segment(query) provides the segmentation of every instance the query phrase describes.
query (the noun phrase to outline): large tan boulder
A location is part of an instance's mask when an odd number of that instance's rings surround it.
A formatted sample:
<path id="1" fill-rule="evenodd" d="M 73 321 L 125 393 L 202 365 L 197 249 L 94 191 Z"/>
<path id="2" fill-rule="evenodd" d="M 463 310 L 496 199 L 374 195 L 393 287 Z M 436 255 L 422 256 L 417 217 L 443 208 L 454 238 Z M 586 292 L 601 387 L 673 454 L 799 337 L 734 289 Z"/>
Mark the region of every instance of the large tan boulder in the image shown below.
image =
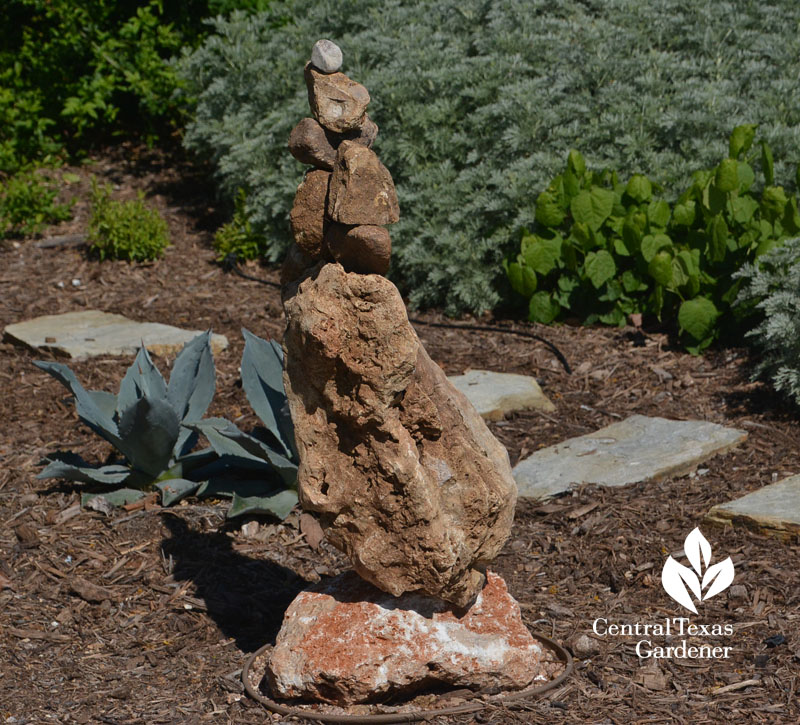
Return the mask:
<path id="1" fill-rule="evenodd" d="M 438 685 L 493 691 L 518 690 L 550 679 L 564 667 L 532 637 L 522 621 L 519 605 L 510 595 L 502 578 L 489 572 L 487 584 L 465 614 L 437 599 L 410 593 L 398 598 L 381 592 L 349 571 L 299 594 L 288 609 L 267 668 L 271 690 L 277 697 L 319 700 L 341 705 L 380 700 L 393 695 L 411 694 L 420 689 Z"/>
<path id="2" fill-rule="evenodd" d="M 331 220 L 348 225 L 383 225 L 395 223 L 399 220 L 399 207 L 395 188 L 390 173 L 371 149 L 357 142 L 345 140 L 339 145 L 328 197 L 327 213 Z"/>
<path id="3" fill-rule="evenodd" d="M 466 607 L 483 587 L 485 565 L 497 555 L 509 535 L 517 493 L 506 452 L 465 397 L 450 384 L 442 370 L 430 359 L 409 323 L 401 295 L 392 283 L 380 275 L 348 273 L 337 263 L 321 264 L 299 284 L 284 290 L 287 317 L 285 381 L 300 459 L 298 482 L 301 506 L 318 514 L 329 541 L 346 553 L 361 576 L 395 597 L 415 589 Z"/>

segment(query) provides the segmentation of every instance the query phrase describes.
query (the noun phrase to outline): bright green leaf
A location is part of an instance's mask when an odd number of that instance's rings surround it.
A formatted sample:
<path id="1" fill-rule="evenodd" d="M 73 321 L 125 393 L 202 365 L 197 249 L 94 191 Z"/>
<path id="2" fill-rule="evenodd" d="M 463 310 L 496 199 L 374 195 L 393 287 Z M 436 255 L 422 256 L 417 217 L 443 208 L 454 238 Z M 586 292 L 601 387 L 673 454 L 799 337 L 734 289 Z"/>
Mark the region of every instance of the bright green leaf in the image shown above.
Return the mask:
<path id="1" fill-rule="evenodd" d="M 761 143 L 761 158 L 762 172 L 764 173 L 766 186 L 773 186 L 774 182 L 774 164 L 772 152 L 767 142 L 764 139 Z"/>
<path id="2" fill-rule="evenodd" d="M 703 296 L 682 302 L 678 315 L 679 328 L 687 333 L 696 341 L 700 342 L 712 337 L 715 324 L 720 314 L 713 302 Z"/>
<path id="3" fill-rule="evenodd" d="M 673 222 L 676 226 L 691 227 L 695 219 L 695 202 L 691 200 L 687 200 L 686 202 L 676 204 L 673 210 L 672 218 Z"/>
<path id="4" fill-rule="evenodd" d="M 719 190 L 726 193 L 731 192 L 737 189 L 739 185 L 738 170 L 738 162 L 732 158 L 721 160 L 716 170 L 714 183 Z"/>
<path id="5" fill-rule="evenodd" d="M 556 267 L 561 256 L 562 240 L 561 236 L 557 235 L 550 240 L 536 235 L 532 235 L 528 239 L 523 254 L 526 265 L 538 274 L 546 275 Z M 535 290 L 536 278 L 534 274 L 534 286 L 529 293 L 532 294 Z"/>
<path id="6" fill-rule="evenodd" d="M 647 219 L 651 227 L 666 228 L 670 218 L 670 208 L 668 203 L 663 200 L 655 200 L 650 203 L 647 208 Z"/>
<path id="7" fill-rule="evenodd" d="M 566 214 L 559 204 L 557 198 L 550 191 L 546 191 L 539 194 L 536 203 L 535 221 L 539 224 L 546 227 L 557 228 L 563 223 Z"/>
<path id="8" fill-rule="evenodd" d="M 627 195 L 639 203 L 651 200 L 652 195 L 652 184 L 646 176 L 640 174 L 636 174 L 631 177 L 625 189 Z"/>
<path id="9" fill-rule="evenodd" d="M 750 148 L 754 140 L 757 124 L 746 124 L 735 127 L 732 132 L 729 141 L 729 154 L 731 159 L 736 159 L 742 153 L 746 153 Z"/>
<path id="10" fill-rule="evenodd" d="M 661 251 L 655 255 L 648 265 L 648 271 L 655 281 L 667 288 L 672 282 L 672 263 L 673 259 L 671 254 L 665 251 Z"/>
<path id="11" fill-rule="evenodd" d="M 590 252 L 586 257 L 584 267 L 587 276 L 591 281 L 595 288 L 599 288 L 616 274 L 616 265 L 612 256 L 607 250 L 601 250 L 597 252 Z"/>
<path id="12" fill-rule="evenodd" d="M 669 236 L 662 234 L 657 234 L 653 235 L 647 235 L 642 239 L 641 246 L 641 252 L 645 261 L 649 263 L 661 249 L 672 248 L 672 241 Z"/>
<path id="13" fill-rule="evenodd" d="M 570 206 L 574 220 L 587 225 L 589 229 L 597 231 L 612 212 L 615 200 L 614 192 L 599 187 L 595 187 L 588 191 L 583 191 L 573 198 Z"/>
<path id="14" fill-rule="evenodd" d="M 550 293 L 542 291 L 535 293 L 531 298 L 529 306 L 529 320 L 546 324 L 551 323 L 558 315 L 560 311 L 560 306 L 558 302 L 553 299 Z"/>

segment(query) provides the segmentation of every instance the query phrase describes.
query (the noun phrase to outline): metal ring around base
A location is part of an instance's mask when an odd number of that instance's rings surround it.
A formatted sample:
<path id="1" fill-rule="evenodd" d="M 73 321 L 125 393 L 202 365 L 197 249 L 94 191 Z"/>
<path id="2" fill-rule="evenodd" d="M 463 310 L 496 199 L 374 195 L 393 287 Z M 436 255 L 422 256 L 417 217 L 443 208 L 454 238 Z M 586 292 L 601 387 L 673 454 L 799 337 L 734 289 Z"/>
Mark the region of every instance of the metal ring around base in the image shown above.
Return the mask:
<path id="1" fill-rule="evenodd" d="M 352 715 L 330 714 L 284 706 L 266 697 L 256 690 L 250 679 L 250 670 L 255 660 L 273 645 L 268 644 L 260 648 L 247 659 L 242 672 L 243 683 L 248 695 L 266 707 L 269 711 L 288 716 L 292 716 L 327 723 L 392 723 L 413 722 L 438 716 L 463 714 L 477 712 L 493 705 L 507 705 L 538 697 L 557 687 L 572 674 L 574 667 L 573 660 L 569 652 L 556 642 L 542 635 L 534 634 L 534 638 L 550 649 L 565 666 L 564 671 L 554 679 L 541 686 L 533 687 L 503 695 L 490 696 L 480 701 L 447 708 L 371 715 Z"/>

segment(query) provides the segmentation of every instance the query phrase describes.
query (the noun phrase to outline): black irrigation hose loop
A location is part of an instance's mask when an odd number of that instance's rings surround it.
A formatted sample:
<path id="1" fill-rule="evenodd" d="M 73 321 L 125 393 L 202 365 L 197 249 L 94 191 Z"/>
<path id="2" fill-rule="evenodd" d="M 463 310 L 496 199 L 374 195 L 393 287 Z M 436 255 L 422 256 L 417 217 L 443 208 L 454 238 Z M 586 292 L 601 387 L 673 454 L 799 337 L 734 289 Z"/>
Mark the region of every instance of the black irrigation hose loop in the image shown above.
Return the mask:
<path id="1" fill-rule="evenodd" d="M 329 714 L 282 705 L 261 694 L 251 680 L 250 671 L 255 660 L 271 648 L 271 643 L 263 646 L 249 657 L 242 670 L 243 684 L 248 695 L 261 704 L 269 711 L 283 715 L 296 717 L 307 720 L 328 723 L 356 723 L 373 724 L 414 722 L 440 716 L 474 713 L 495 705 L 514 705 L 533 698 L 537 698 L 561 685 L 574 671 L 573 659 L 567 650 L 552 640 L 542 635 L 532 635 L 554 653 L 565 666 L 564 672 L 546 684 L 502 695 L 489 696 L 477 702 L 437 709 L 370 715 L 353 715 Z"/>
<path id="2" fill-rule="evenodd" d="M 572 374 L 571 367 L 563 354 L 555 345 L 545 338 L 534 333 L 495 326 L 484 326 L 468 324 L 439 323 L 425 321 L 418 318 L 409 318 L 410 323 L 449 329 L 460 329 L 481 332 L 496 332 L 521 336 L 531 338 L 543 343 L 557 358 L 568 375 Z M 278 288 L 283 286 L 279 283 L 250 275 L 242 271 L 239 267 L 237 256 L 233 253 L 229 253 L 221 263 L 225 270 L 232 271 L 242 278 Z"/>
<path id="3" fill-rule="evenodd" d="M 556 357 L 562 365 L 565 371 L 568 375 L 572 374 L 571 367 L 563 354 L 555 345 L 545 338 L 534 333 L 496 326 L 486 326 L 467 324 L 443 323 L 430 322 L 415 318 L 409 318 L 409 321 L 415 324 L 420 324 L 428 326 L 452 329 L 461 329 L 482 332 L 498 332 L 508 334 L 513 334 L 534 339 L 543 343 Z"/>

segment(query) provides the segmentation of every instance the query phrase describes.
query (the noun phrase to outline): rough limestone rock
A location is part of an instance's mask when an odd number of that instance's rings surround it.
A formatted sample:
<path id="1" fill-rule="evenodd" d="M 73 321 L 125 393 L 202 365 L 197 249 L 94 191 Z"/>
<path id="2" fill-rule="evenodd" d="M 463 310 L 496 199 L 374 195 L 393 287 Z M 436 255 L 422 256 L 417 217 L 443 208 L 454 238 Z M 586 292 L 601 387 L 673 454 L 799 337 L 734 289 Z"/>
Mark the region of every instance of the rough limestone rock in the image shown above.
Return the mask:
<path id="1" fill-rule="evenodd" d="M 351 227 L 332 222 L 327 230 L 325 239 L 328 247 L 334 259 L 344 267 L 345 271 L 365 274 L 372 273 L 385 275 L 389 269 L 391 253 L 391 239 L 388 230 L 382 226 L 366 225 Z"/>
<path id="2" fill-rule="evenodd" d="M 409 593 L 398 599 L 379 591 L 350 572 L 301 593 L 288 608 L 268 668 L 268 678 L 274 695 L 288 698 L 301 697 L 341 704 L 359 703 L 442 684 L 462 688 L 502 691 L 523 689 L 530 684 L 551 679 L 560 665 L 535 641 L 521 620 L 519 604 L 511 597 L 502 578 L 492 572 L 473 606 L 462 617 L 440 600 Z"/>
<path id="3" fill-rule="evenodd" d="M 358 574 L 395 597 L 418 589 L 463 607 L 470 603 L 483 586 L 485 564 L 498 554 L 510 532 L 517 492 L 505 449 L 493 436 L 467 399 L 449 383 L 443 371 L 430 359 L 409 323 L 402 299 L 394 285 L 381 275 L 346 273 L 339 263 L 321 264 L 299 284 L 285 291 L 285 309 L 287 316 L 285 381 L 300 459 L 298 478 L 300 502 L 306 510 L 317 512 L 329 541 L 349 555 Z"/>
<path id="4" fill-rule="evenodd" d="M 327 210 L 328 216 L 334 221 L 349 225 L 383 225 L 395 223 L 399 220 L 399 207 L 395 188 L 390 173 L 372 150 L 358 143 L 345 140 L 339 146 L 330 187 Z"/>
<path id="5" fill-rule="evenodd" d="M 290 215 L 291 229 L 296 243 L 304 253 L 315 259 L 323 257 L 323 243 L 325 228 L 325 209 L 331 173 L 323 170 L 312 170 L 307 173 L 298 188 Z"/>
<path id="6" fill-rule="evenodd" d="M 372 147 L 379 133 L 379 128 L 375 122 L 368 115 L 365 115 L 363 125 L 357 132 L 352 132 L 344 135 L 344 140 L 350 140 L 370 148 Z"/>
<path id="7" fill-rule="evenodd" d="M 331 41 L 326 39 L 321 39 L 314 44 L 311 55 L 311 62 L 315 68 L 324 73 L 333 73 L 337 71 L 341 68 L 343 60 L 342 52 L 338 45 Z"/>
<path id="8" fill-rule="evenodd" d="M 289 150 L 296 159 L 302 163 L 321 169 L 332 171 L 336 158 L 336 150 L 330 141 L 323 127 L 313 118 L 303 118 L 291 132 L 288 144 Z"/>
<path id="9" fill-rule="evenodd" d="M 325 74 L 315 70 L 309 62 L 305 69 L 305 77 L 308 90 L 309 103 L 315 119 L 325 128 L 336 133 L 344 133 L 360 129 L 364 122 L 366 110 L 370 97 L 366 88 L 341 73 Z"/>

